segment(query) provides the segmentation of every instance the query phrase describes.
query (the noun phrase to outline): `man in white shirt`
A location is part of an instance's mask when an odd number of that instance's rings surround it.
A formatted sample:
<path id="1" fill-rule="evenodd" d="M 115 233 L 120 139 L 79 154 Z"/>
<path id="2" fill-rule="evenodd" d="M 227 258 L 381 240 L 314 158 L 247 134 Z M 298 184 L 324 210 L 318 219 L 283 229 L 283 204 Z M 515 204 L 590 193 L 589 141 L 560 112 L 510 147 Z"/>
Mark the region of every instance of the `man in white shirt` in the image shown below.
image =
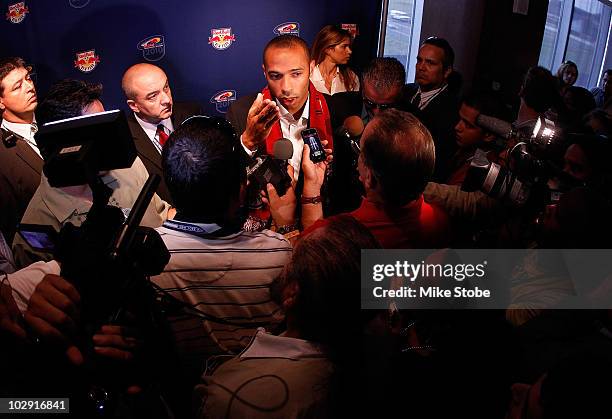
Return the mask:
<path id="1" fill-rule="evenodd" d="M 2 115 L 1 130 L 2 144 L 0 144 L 0 228 L 8 243 L 12 242 L 16 226 L 23 214 L 34 192 L 40 183 L 43 161 L 34 139 L 36 129 L 34 113 L 38 102 L 35 87 L 30 75 L 31 68 L 25 65 L 23 58 L 11 57 L 0 60 L 0 111 Z"/>
<path id="2" fill-rule="evenodd" d="M 273 145 L 279 138 L 288 138 L 293 146 L 293 155 L 289 162 L 294 167 L 296 178 L 299 174 L 304 143 L 300 133 L 307 128 L 316 128 L 321 140 L 327 140 L 330 148 L 332 148 L 333 136 L 329 111 L 324 95 L 317 91 L 309 79 L 312 70 L 309 48 L 304 40 L 294 35 L 282 35 L 271 40 L 264 49 L 262 68 L 268 85 L 260 93 L 241 98 L 232 104 L 227 114 L 227 118 L 232 124 L 241 138 L 242 145 L 246 154 L 252 158 L 259 153 L 272 154 Z"/>
<path id="3" fill-rule="evenodd" d="M 162 69 L 154 65 L 146 63 L 139 63 L 127 69 L 122 79 L 122 88 L 126 96 L 128 106 L 133 111 L 133 115 L 128 115 L 128 124 L 136 146 L 138 155 L 149 172 L 158 174 L 163 179 L 157 191 L 158 195 L 167 202 L 172 202 L 163 177 L 161 163 L 161 153 L 163 145 L 171 133 L 188 117 L 202 113 L 200 106 L 194 103 L 178 103 L 173 101 L 172 94 L 168 78 Z"/>

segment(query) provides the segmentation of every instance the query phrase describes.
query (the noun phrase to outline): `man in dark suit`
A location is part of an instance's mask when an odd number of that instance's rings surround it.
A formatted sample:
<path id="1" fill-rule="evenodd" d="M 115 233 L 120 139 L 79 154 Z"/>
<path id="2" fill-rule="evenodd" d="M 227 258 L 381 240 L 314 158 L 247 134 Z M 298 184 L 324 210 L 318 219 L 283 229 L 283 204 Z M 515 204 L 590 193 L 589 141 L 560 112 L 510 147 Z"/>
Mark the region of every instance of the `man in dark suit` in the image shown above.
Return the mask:
<path id="1" fill-rule="evenodd" d="M 409 86 L 407 92 L 408 97 L 413 105 L 418 108 L 417 116 L 429 130 L 434 140 L 436 151 L 436 165 L 432 180 L 444 182 L 449 175 L 450 167 L 450 162 L 457 149 L 454 132 L 454 128 L 459 120 L 459 103 L 456 90 L 448 85 L 448 79 L 453 71 L 454 57 L 454 52 L 447 40 L 441 38 L 431 37 L 424 41 L 419 50 L 417 57 L 415 83 Z"/>
<path id="2" fill-rule="evenodd" d="M 188 117 L 202 113 L 200 106 L 194 103 L 174 103 L 167 76 L 162 69 L 154 65 L 146 63 L 139 63 L 129 68 L 124 74 L 122 81 L 122 87 L 127 99 L 127 104 L 134 113 L 128 116 L 128 124 L 135 142 L 138 155 L 150 174 L 159 174 L 162 180 L 157 191 L 158 195 L 164 200 L 171 203 L 171 198 L 164 180 L 161 165 L 161 153 L 162 147 L 169 135 Z"/>
<path id="3" fill-rule="evenodd" d="M 23 59 L 15 57 L 0 59 L 0 110 L 2 114 L 0 154 L 0 229 L 8 243 L 12 242 L 16 228 L 28 204 L 41 180 L 43 161 L 34 139 L 36 128 L 34 121 L 34 112 L 38 103 L 35 88 L 30 75 L 31 68 L 25 65 Z"/>

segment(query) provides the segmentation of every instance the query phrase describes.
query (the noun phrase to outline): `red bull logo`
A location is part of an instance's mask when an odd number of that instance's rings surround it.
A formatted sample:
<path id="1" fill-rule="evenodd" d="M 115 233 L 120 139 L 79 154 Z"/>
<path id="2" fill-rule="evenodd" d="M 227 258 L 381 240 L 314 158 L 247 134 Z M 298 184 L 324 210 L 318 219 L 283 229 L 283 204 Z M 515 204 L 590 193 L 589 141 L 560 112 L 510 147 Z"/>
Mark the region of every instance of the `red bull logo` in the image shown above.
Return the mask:
<path id="1" fill-rule="evenodd" d="M 358 28 L 357 24 L 353 24 L 343 23 L 341 24 L 341 28 L 348 31 L 351 35 L 353 39 L 358 35 Z"/>
<path id="2" fill-rule="evenodd" d="M 211 103 L 215 104 L 216 110 L 221 113 L 226 113 L 230 106 L 231 102 L 236 100 L 236 90 L 222 90 L 224 91 L 217 92 L 210 100 Z"/>
<path id="3" fill-rule="evenodd" d="M 90 50 L 84 52 L 76 53 L 76 59 L 74 63 L 75 67 L 84 73 L 88 73 L 94 70 L 97 65 L 100 61 L 99 56 L 95 54 L 95 50 Z"/>
<path id="4" fill-rule="evenodd" d="M 287 34 L 291 34 L 299 36 L 299 33 L 300 27 L 298 22 L 286 22 L 276 26 L 273 31 L 277 36 Z"/>
<path id="5" fill-rule="evenodd" d="M 163 35 L 154 35 L 146 38 L 139 42 L 137 48 L 142 51 L 143 57 L 148 61 L 157 61 L 165 56 L 165 43 Z"/>
<path id="6" fill-rule="evenodd" d="M 16 24 L 22 22 L 25 18 L 27 13 L 29 13 L 29 10 L 25 4 L 25 2 L 19 2 L 8 6 L 8 12 L 6 13 L 6 17 L 11 23 Z"/>
<path id="7" fill-rule="evenodd" d="M 236 36 L 231 33 L 231 28 L 221 28 L 219 29 L 211 29 L 211 35 L 208 39 L 208 43 L 218 50 L 224 50 L 230 47 L 232 43 L 236 40 Z"/>

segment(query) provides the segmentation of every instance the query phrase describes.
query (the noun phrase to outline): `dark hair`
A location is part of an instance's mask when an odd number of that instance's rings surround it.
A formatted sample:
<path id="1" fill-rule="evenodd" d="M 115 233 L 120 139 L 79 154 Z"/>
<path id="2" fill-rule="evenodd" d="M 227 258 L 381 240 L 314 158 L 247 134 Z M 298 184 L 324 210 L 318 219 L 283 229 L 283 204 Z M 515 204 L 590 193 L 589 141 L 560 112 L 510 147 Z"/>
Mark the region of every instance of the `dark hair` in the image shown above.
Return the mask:
<path id="1" fill-rule="evenodd" d="M 54 84 L 49 90 L 43 101 L 39 104 L 36 110 L 36 115 L 37 123 L 41 125 L 47 122 L 74 117 L 82 115 L 84 109 L 93 102 L 100 99 L 103 87 L 101 83 L 89 83 L 84 81 L 71 79 L 64 79 Z"/>
<path id="2" fill-rule="evenodd" d="M 534 66 L 529 69 L 526 74 L 519 94 L 528 106 L 532 108 L 539 113 L 543 113 L 553 106 L 558 106 L 561 102 L 556 80 L 549 70 L 539 66 Z"/>
<path id="3" fill-rule="evenodd" d="M 351 34 L 346 30 L 342 29 L 336 25 L 326 25 L 317 33 L 311 49 L 311 56 L 316 65 L 320 64 L 326 57 L 325 53 L 328 48 L 332 48 L 340 44 L 347 39 L 352 42 Z M 342 79 L 347 91 L 352 91 L 356 86 L 356 80 L 351 75 L 350 71 L 346 65 L 339 65 L 339 71 Z"/>
<path id="4" fill-rule="evenodd" d="M 362 81 L 371 85 L 375 90 L 386 91 L 395 87 L 403 87 L 405 83 L 406 77 L 405 68 L 396 58 L 386 57 L 378 57 L 371 60 L 364 69 L 362 73 Z"/>
<path id="5" fill-rule="evenodd" d="M 585 126 L 589 125 L 591 121 L 597 121 L 601 124 L 603 129 L 599 131 L 593 131 L 590 126 L 588 132 L 601 135 L 605 135 L 608 138 L 612 136 L 612 118 L 604 109 L 599 108 L 591 111 L 583 118 L 583 122 Z"/>
<path id="6" fill-rule="evenodd" d="M 412 114 L 394 109 L 390 109 L 374 117 L 368 126 L 367 136 L 364 134 L 362 151 L 365 164 L 373 173 L 375 181 L 379 183 L 384 201 L 391 206 L 401 206 L 417 198 L 423 191 L 434 170 L 435 162 L 435 149 L 433 140 L 427 128 Z"/>
<path id="7" fill-rule="evenodd" d="M 291 311 L 295 317 L 296 325 L 303 339 L 326 344 L 333 343 L 344 344 L 348 342 L 337 341 L 342 333 L 342 327 L 348 330 L 351 324 L 355 325 L 359 324 L 360 267 L 361 249 L 381 248 L 377 241 L 369 230 L 350 215 L 340 215 L 327 218 L 324 226 L 315 230 L 298 242 L 294 249 L 291 262 L 286 266 L 282 276 L 283 285 L 296 281 L 299 287 L 298 296 L 295 304 Z M 323 264 L 321 256 L 326 257 Z"/>
<path id="8" fill-rule="evenodd" d="M 612 159 L 612 146 L 609 141 L 603 137 L 595 135 L 571 135 L 571 143 L 567 146 L 575 145 L 579 146 L 585 156 L 590 167 L 593 172 L 593 176 L 600 176 L 612 173 L 610 162 Z"/>
<path id="9" fill-rule="evenodd" d="M 303 238 L 294 249 L 291 262 L 286 266 L 282 276 L 282 282 L 285 286 L 292 283 L 297 283 L 298 291 L 295 301 L 288 314 L 299 331 L 300 338 L 325 345 L 327 355 L 333 364 L 334 368 L 327 386 L 330 396 L 330 417 L 339 417 L 351 408 L 350 400 L 361 394 L 360 373 L 364 358 L 361 349 L 361 340 L 363 325 L 366 320 L 360 307 L 360 262 L 362 249 L 380 249 L 380 245 L 370 231 L 353 217 L 349 215 L 338 215 L 326 219 L 326 224 Z"/>
<path id="10" fill-rule="evenodd" d="M 300 47 L 304 50 L 310 64 L 310 50 L 307 44 L 303 39 L 298 36 L 290 34 L 284 34 L 271 39 L 267 44 L 264 49 L 262 59 L 265 65 L 265 60 L 266 52 L 271 48 L 292 48 L 296 46 Z"/>
<path id="11" fill-rule="evenodd" d="M 472 91 L 463 97 L 462 103 L 477 110 L 484 115 L 496 117 L 496 118 L 506 120 L 508 119 L 507 111 L 504 106 L 500 98 L 491 93 L 476 91 Z"/>
<path id="12" fill-rule="evenodd" d="M 241 183 L 246 175 L 237 151 L 238 141 L 234 130 L 226 120 L 216 117 L 197 116 L 188 119 L 171 134 L 162 151 L 162 166 L 165 180 L 177 211 L 182 221 L 193 221 L 223 223 L 227 221 L 228 211 L 233 200 L 238 199 Z"/>
<path id="13" fill-rule="evenodd" d="M 455 54 L 453 49 L 447 40 L 443 38 L 433 36 L 426 39 L 421 45 L 431 45 L 440 48 L 444 51 L 444 57 L 442 61 L 443 67 L 445 70 L 450 67 L 454 65 Z"/>
<path id="14" fill-rule="evenodd" d="M 576 71 L 577 76 L 578 74 L 578 68 L 576 64 L 572 61 L 568 60 L 568 61 L 563 62 L 559 67 L 555 76 L 559 79 L 560 83 L 563 83 L 563 74 L 565 70 L 569 67 L 573 67 Z"/>
<path id="15" fill-rule="evenodd" d="M 2 82 L 7 75 L 12 71 L 18 68 L 24 68 L 28 71 L 32 71 L 30 66 L 26 66 L 25 62 L 22 58 L 18 57 L 7 57 L 0 59 L 0 96 L 4 95 L 3 94 L 3 89 Z"/>
<path id="16" fill-rule="evenodd" d="M 575 119 L 582 119 L 590 112 L 596 108 L 596 103 L 594 98 L 590 91 L 582 87 L 576 86 L 568 86 L 563 95 L 563 101 L 571 115 Z"/>

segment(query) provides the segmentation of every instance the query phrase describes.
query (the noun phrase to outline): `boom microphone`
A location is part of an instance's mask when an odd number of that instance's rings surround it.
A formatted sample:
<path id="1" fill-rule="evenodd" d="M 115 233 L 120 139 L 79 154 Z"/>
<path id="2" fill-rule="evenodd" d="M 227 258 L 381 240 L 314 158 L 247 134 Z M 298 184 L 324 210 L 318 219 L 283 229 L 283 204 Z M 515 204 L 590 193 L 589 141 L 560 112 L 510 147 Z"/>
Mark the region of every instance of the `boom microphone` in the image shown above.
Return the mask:
<path id="1" fill-rule="evenodd" d="M 490 132 L 503 139 L 507 140 L 511 139 L 526 140 L 530 138 L 514 128 L 512 124 L 500 119 L 482 114 L 479 114 L 476 119 L 476 124 L 485 130 Z"/>

